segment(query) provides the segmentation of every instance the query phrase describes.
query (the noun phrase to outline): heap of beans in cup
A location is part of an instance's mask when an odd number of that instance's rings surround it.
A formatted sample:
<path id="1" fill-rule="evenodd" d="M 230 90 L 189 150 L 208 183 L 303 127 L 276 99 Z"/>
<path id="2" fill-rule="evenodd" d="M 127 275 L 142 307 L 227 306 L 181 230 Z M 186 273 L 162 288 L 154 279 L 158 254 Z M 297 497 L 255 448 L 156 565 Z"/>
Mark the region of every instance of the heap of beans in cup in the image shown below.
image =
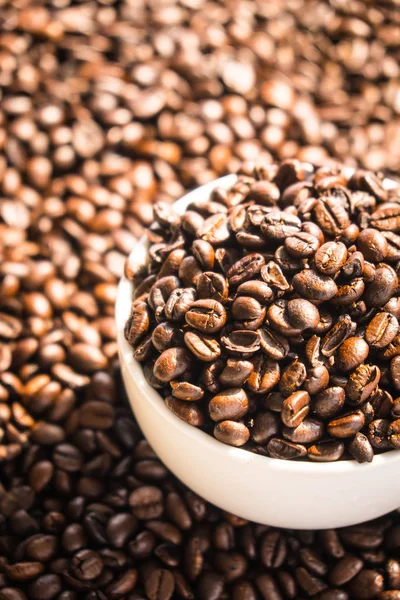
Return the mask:
<path id="1" fill-rule="evenodd" d="M 374 454 L 400 447 L 400 294 L 397 270 L 400 259 L 400 190 L 387 191 L 378 175 L 360 170 L 346 177 L 340 165 L 318 167 L 292 160 L 264 168 L 243 167 L 231 189 L 217 188 L 201 201 L 190 204 L 182 217 L 164 203 L 155 206 L 155 224 L 147 231 L 150 239 L 146 265 L 135 264 L 135 254 L 127 261 L 126 272 L 136 287 L 125 333 L 137 360 L 142 362 L 146 380 L 163 395 L 167 407 L 181 419 L 213 435 L 222 442 L 278 459 L 308 459 L 319 462 L 353 458 L 360 462 L 371 462 Z"/>

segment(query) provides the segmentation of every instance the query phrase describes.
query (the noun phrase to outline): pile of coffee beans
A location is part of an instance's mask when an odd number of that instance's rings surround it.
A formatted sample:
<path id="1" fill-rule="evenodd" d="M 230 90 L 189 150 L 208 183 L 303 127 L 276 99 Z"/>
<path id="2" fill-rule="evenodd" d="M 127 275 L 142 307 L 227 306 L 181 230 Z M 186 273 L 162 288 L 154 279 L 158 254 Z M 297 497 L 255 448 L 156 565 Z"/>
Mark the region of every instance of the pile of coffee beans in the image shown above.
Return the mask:
<path id="1" fill-rule="evenodd" d="M 400 447 L 400 386 L 399 283 L 396 269 L 400 258 L 400 187 L 389 192 L 372 172 L 357 170 L 347 178 L 340 166 L 315 168 L 310 164 L 291 160 L 274 167 L 256 168 L 241 175 L 230 189 L 215 188 L 210 196 L 191 203 L 181 217 L 165 204 L 155 205 L 155 224 L 149 229 L 150 244 L 145 265 L 128 262 L 126 270 L 136 286 L 130 316 L 126 326 L 126 338 L 134 346 L 136 359 L 144 363 L 144 374 L 151 385 L 162 392 L 167 406 L 182 420 L 213 433 L 218 440 L 276 458 L 291 459 L 306 457 L 314 461 L 334 461 L 350 455 L 360 462 L 371 461 L 374 453 Z"/>
<path id="2" fill-rule="evenodd" d="M 223 3 L 213 0 L 45 0 L 0 0 L 0 600 L 166 600 L 173 598 L 206 600 L 357 599 L 399 600 L 400 519 L 398 513 L 361 526 L 328 532 L 283 531 L 247 523 L 206 503 L 177 482 L 148 447 L 133 418 L 119 378 L 113 312 L 117 284 L 126 257 L 143 228 L 153 222 L 152 201 L 173 201 L 189 189 L 237 168 L 243 161 L 261 159 L 265 164 L 291 157 L 320 162 L 329 154 L 372 169 L 399 169 L 398 2 L 387 0 L 372 3 L 323 1 L 284 0 L 241 0 Z"/>

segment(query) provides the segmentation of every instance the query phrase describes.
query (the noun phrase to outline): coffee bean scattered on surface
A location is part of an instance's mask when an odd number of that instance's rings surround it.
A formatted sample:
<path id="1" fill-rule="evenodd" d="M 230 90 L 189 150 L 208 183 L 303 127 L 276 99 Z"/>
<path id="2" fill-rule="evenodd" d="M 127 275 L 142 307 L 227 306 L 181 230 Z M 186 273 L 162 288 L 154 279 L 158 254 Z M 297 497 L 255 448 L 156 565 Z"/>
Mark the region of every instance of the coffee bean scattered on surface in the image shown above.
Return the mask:
<path id="1" fill-rule="evenodd" d="M 399 170 L 398 49 L 398 5 L 393 1 L 368 3 L 340 2 L 299 2 L 252 0 L 224 3 L 208 0 L 171 2 L 132 0 L 109 2 L 54 0 L 41 3 L 3 1 L 0 12 L 0 191 L 0 600 L 137 600 L 179 598 L 257 600 L 286 598 L 328 600 L 373 598 L 395 600 L 399 599 L 399 513 L 361 526 L 328 532 L 282 531 L 242 521 L 204 502 L 178 483 L 154 455 L 135 424 L 118 376 L 113 309 L 117 281 L 137 235 L 153 221 L 151 201 L 178 199 L 186 190 L 237 168 L 243 160 L 298 158 L 320 162 L 329 154 L 366 168 Z M 364 452 L 365 437 L 358 433 L 352 442 L 353 452 Z M 385 422 L 379 421 L 373 431 L 385 445 Z M 200 391 L 178 385 L 176 399 Z M 258 286 L 259 302 L 270 293 L 268 284 Z M 152 498 L 157 517 L 146 518 Z M 235 373 L 234 363 L 224 376 Z M 400 417 L 400 406 L 391 410 Z"/>
<path id="2" fill-rule="evenodd" d="M 215 188 L 210 196 L 190 205 L 181 217 L 165 204 L 155 204 L 155 224 L 148 229 L 149 245 L 146 264 L 133 266 L 128 259 L 126 272 L 135 284 L 134 299 L 125 332 L 150 384 L 161 391 L 167 406 L 182 420 L 212 433 L 219 441 L 272 457 L 286 459 L 308 457 L 311 461 L 324 462 L 353 457 L 360 462 L 371 461 L 374 453 L 400 447 L 400 421 L 398 408 L 400 387 L 399 281 L 397 273 L 400 242 L 400 187 L 387 192 L 380 178 L 371 172 L 360 170 L 346 176 L 341 165 L 318 167 L 288 159 L 279 165 L 242 169 L 235 184 L 229 189 Z"/>

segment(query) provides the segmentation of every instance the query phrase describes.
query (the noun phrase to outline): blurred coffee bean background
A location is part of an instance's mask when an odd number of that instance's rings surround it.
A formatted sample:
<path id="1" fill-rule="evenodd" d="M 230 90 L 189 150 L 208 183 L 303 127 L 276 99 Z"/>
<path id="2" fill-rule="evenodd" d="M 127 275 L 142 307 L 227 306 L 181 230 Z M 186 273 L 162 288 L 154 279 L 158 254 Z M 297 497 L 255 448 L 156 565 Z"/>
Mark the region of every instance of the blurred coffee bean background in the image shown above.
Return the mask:
<path id="1" fill-rule="evenodd" d="M 127 404 L 119 376 L 113 314 L 117 283 L 136 237 L 152 222 L 152 203 L 177 199 L 187 190 L 237 169 L 242 162 L 270 162 L 294 157 L 319 164 L 331 158 L 397 176 L 400 164 L 400 14 L 398 1 L 307 0 L 192 0 L 68 1 L 0 1 L 0 600 L 76 600 L 197 598 L 201 599 L 270 600 L 313 597 L 322 600 L 370 599 L 396 600 L 400 599 L 400 519 L 397 513 L 367 524 L 338 531 L 316 532 L 280 531 L 244 521 L 210 506 L 176 481 L 143 440 Z"/>

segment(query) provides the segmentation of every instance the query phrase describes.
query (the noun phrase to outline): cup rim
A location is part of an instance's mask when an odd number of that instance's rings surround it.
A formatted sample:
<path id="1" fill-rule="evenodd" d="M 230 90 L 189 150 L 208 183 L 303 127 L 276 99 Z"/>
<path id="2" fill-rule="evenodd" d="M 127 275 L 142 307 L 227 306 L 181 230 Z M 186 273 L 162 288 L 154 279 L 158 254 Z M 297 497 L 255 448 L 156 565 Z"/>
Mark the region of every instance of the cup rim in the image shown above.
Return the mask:
<path id="1" fill-rule="evenodd" d="M 353 459 L 348 459 L 331 462 L 315 462 L 308 460 L 282 460 L 256 454 L 243 448 L 238 448 L 222 443 L 206 432 L 183 421 L 169 410 L 159 392 L 150 386 L 145 379 L 141 365 L 133 356 L 133 349 L 125 338 L 124 331 L 126 321 L 129 315 L 133 290 L 133 284 L 123 275 L 119 283 L 115 307 L 115 317 L 117 329 L 117 344 L 121 362 L 151 405 L 152 409 L 158 412 L 170 427 L 192 439 L 197 446 L 208 446 L 211 451 L 222 455 L 243 464 L 255 463 L 261 470 L 262 467 L 288 473 L 295 472 L 309 475 L 317 475 L 327 471 L 331 473 L 346 474 L 362 469 L 377 470 L 384 464 L 400 462 L 400 451 L 394 449 L 375 455 L 371 463 L 359 463 Z M 191 199 L 199 193 L 206 195 L 219 185 L 228 187 L 236 181 L 237 176 L 233 174 L 212 181 L 191 191 L 174 203 L 178 210 L 184 210 Z M 143 237 L 137 241 L 131 252 L 145 252 L 145 242 Z M 393 180 L 384 179 L 388 184 L 388 189 L 397 185 Z M 355 169 L 347 169 L 347 173 L 351 174 Z"/>

